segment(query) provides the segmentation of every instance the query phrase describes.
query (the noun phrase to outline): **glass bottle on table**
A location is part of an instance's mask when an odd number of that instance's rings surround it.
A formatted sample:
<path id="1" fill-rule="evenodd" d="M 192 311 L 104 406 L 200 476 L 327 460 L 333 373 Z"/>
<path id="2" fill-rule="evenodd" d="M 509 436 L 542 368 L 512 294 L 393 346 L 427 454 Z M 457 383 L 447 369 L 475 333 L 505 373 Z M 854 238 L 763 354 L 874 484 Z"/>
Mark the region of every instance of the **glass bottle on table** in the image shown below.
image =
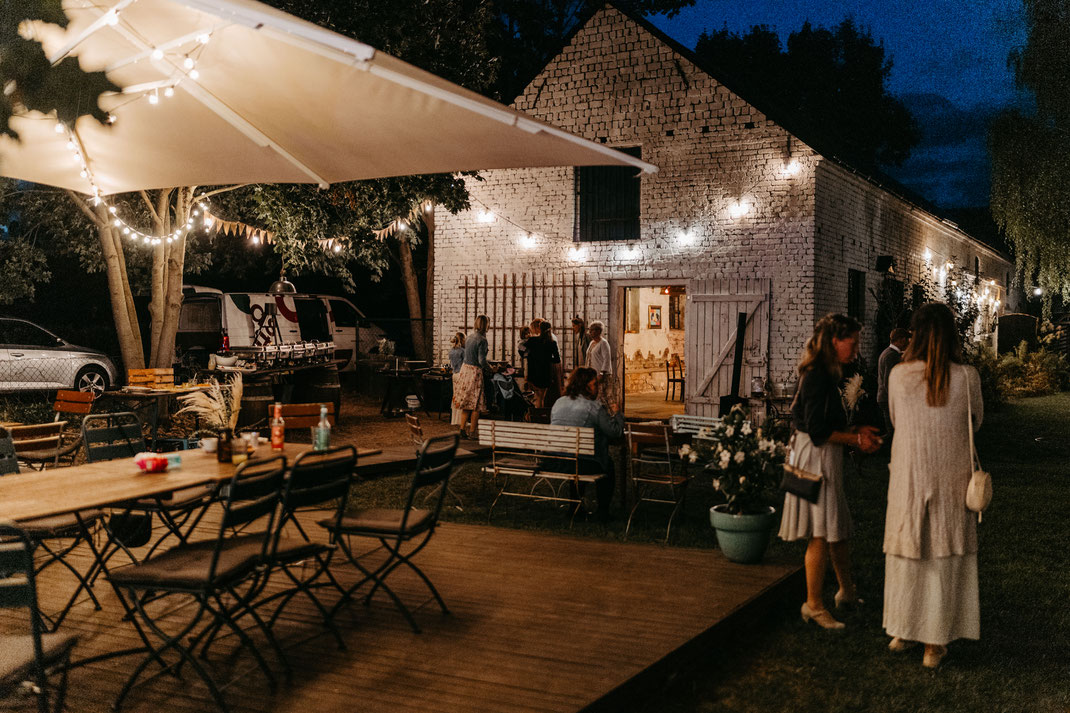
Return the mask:
<path id="1" fill-rule="evenodd" d="M 319 451 L 325 450 L 329 448 L 331 432 L 331 425 L 328 416 L 328 409 L 326 405 L 321 405 L 319 422 L 312 429 L 312 437 L 313 449 Z"/>
<path id="2" fill-rule="evenodd" d="M 231 438 L 229 430 L 225 429 L 221 429 L 218 434 L 217 457 L 218 462 L 223 463 L 231 463 L 233 454 Z"/>
<path id="3" fill-rule="evenodd" d="M 273 416 L 270 425 L 270 433 L 271 447 L 273 451 L 282 451 L 284 448 L 285 438 L 285 422 L 282 416 L 281 402 L 275 402 Z"/>

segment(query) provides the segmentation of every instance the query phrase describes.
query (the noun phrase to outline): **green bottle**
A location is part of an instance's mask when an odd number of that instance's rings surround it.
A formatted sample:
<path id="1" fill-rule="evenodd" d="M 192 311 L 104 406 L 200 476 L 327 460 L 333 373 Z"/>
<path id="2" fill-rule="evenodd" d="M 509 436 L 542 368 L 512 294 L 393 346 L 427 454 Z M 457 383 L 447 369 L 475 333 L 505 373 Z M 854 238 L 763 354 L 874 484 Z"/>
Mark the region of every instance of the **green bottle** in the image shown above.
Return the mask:
<path id="1" fill-rule="evenodd" d="M 330 446 L 331 425 L 328 417 L 328 410 L 326 405 L 321 405 L 319 422 L 312 430 L 312 435 L 313 449 L 318 451 L 327 450 Z"/>

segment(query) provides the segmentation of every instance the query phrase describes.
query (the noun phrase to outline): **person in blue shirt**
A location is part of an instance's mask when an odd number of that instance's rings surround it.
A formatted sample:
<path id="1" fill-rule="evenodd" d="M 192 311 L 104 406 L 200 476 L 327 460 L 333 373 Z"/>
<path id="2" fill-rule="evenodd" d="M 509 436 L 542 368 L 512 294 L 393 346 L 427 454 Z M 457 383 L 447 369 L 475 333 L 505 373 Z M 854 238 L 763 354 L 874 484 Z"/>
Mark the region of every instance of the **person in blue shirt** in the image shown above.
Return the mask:
<path id="1" fill-rule="evenodd" d="M 557 400 L 551 410 L 551 425 L 590 427 L 595 430 L 595 456 L 588 461 L 580 463 L 581 472 L 604 474 L 596 482 L 599 518 L 603 520 L 608 519 L 609 509 L 616 480 L 613 463 L 608 450 L 608 440 L 621 438 L 623 431 L 623 416 L 619 411 L 619 404 L 613 403 L 607 408 L 598 398 L 598 372 L 588 367 L 579 367 L 572 372 L 565 387 L 563 397 Z"/>

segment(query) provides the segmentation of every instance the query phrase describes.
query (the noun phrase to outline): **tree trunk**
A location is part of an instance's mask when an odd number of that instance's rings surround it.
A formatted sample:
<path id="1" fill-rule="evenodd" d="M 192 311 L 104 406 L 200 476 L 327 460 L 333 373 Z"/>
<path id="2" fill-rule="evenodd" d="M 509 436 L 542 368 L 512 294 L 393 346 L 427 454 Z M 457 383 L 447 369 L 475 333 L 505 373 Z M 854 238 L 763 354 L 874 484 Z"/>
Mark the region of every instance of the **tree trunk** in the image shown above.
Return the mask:
<path id="1" fill-rule="evenodd" d="M 423 328 L 421 320 L 422 314 L 418 282 L 414 267 L 411 244 L 407 238 L 401 236 L 397 241 L 397 247 L 410 318 L 410 332 L 412 337 L 414 353 L 418 360 L 426 360 L 428 356 L 425 348 Z"/>
<path id="2" fill-rule="evenodd" d="M 126 369 L 143 368 L 145 364 L 144 355 L 136 315 L 131 312 L 133 302 L 126 279 L 125 262 L 122 258 L 122 246 L 117 232 L 107 223 L 106 213 L 102 223 L 97 226 L 98 234 L 105 263 L 109 290 L 109 295 L 123 364 Z"/>
<path id="3" fill-rule="evenodd" d="M 435 314 L 434 303 L 435 233 L 435 217 L 433 204 L 429 203 L 424 209 L 423 218 L 426 227 L 427 257 L 425 280 L 424 316 L 426 320 L 424 324 L 424 334 L 425 352 L 432 361 L 436 356 L 434 346 L 434 324 Z"/>
<path id="4" fill-rule="evenodd" d="M 169 244 L 162 240 L 161 243 L 153 248 L 153 260 L 150 281 L 150 322 L 151 326 L 150 347 L 150 361 L 155 367 L 161 347 L 161 337 L 166 305 L 166 286 L 168 278 L 168 258 Z M 153 218 L 155 236 L 170 235 L 170 207 L 171 189 L 161 189 L 157 192 Z"/>
<path id="5" fill-rule="evenodd" d="M 184 273 L 184 257 L 186 238 L 184 234 L 170 243 L 163 243 L 167 248 L 166 281 L 164 285 L 164 305 L 158 350 L 153 355 L 153 363 L 158 368 L 170 368 L 173 363 L 175 342 L 182 303 L 182 285 Z M 185 225 L 188 220 L 191 207 L 191 200 L 194 188 L 179 189 L 175 205 L 175 225 Z"/>

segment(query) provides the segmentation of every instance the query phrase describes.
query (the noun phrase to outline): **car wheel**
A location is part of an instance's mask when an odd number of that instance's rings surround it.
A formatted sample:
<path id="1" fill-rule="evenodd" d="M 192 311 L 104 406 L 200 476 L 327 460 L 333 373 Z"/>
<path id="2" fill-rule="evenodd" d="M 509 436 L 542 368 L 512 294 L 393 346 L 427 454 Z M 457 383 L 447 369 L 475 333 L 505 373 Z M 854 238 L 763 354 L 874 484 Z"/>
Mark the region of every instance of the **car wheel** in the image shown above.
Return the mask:
<path id="1" fill-rule="evenodd" d="M 108 385 L 108 377 L 104 370 L 96 366 L 88 366 L 79 371 L 76 377 L 74 386 L 78 391 L 85 392 L 91 392 L 98 395 L 104 391 Z"/>

